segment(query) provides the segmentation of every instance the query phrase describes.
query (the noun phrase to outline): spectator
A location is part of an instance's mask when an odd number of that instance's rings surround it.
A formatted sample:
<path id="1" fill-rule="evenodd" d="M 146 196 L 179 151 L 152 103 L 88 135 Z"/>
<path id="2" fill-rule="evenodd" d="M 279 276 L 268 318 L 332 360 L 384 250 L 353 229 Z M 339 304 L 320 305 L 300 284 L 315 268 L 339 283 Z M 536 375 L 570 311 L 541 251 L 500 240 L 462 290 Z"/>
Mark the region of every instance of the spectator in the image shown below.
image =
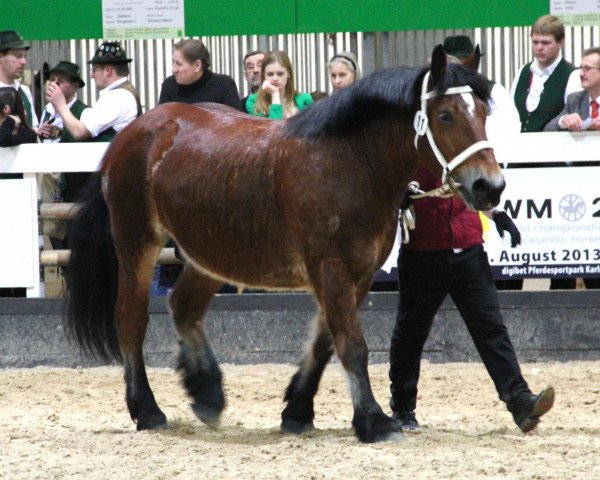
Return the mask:
<path id="1" fill-rule="evenodd" d="M 77 98 L 77 93 L 85 84 L 81 77 L 79 65 L 66 61 L 61 61 L 55 67 L 44 72 L 45 76 L 51 84 L 58 86 L 63 93 L 70 112 L 79 120 L 83 111 L 87 106 Z M 91 174 L 87 172 L 70 172 L 66 173 L 48 173 L 42 175 L 41 189 L 42 202 L 75 202 L 80 191 Z M 55 110 L 52 104 L 48 103 L 43 110 L 40 119 L 39 133 L 45 143 L 67 143 L 76 141 L 64 126 L 63 119 Z M 44 234 L 48 235 L 54 249 L 67 249 L 66 229 L 67 221 L 55 219 L 44 219 L 42 225 Z"/>
<path id="2" fill-rule="evenodd" d="M 290 59 L 284 51 L 272 51 L 267 54 L 262 64 L 261 77 L 261 86 L 258 92 L 249 96 L 247 103 L 247 110 L 249 114 L 276 119 L 289 118 L 313 103 L 312 97 L 306 93 L 300 93 L 295 90 L 293 71 Z"/>
<path id="3" fill-rule="evenodd" d="M 241 111 L 241 106 L 237 87 L 233 79 L 226 75 L 217 74 L 210 71 L 211 60 L 209 51 L 201 41 L 196 39 L 185 39 L 174 45 L 172 65 L 172 75 L 166 78 L 162 85 L 159 100 L 159 104 L 176 101 L 186 103 L 212 102 L 227 105 Z"/>
<path id="4" fill-rule="evenodd" d="M 111 141 L 115 135 L 142 113 L 142 109 L 138 93 L 127 78 L 129 74 L 129 63 L 133 60 L 128 58 L 125 51 L 118 42 L 104 42 L 96 51 L 93 58 L 87 63 L 91 65 L 91 76 L 100 92 L 98 100 L 94 106 L 84 110 L 79 119 L 71 112 L 64 94 L 59 85 L 52 82 L 47 86 L 46 99 L 53 105 L 55 112 L 62 117 L 64 125 L 74 140 Z"/>
<path id="5" fill-rule="evenodd" d="M 35 131 L 31 129 L 27 123 L 27 118 L 21 96 L 17 90 L 12 86 L 6 87 L 0 87 L 0 117 L 1 121 L 0 128 L 0 147 L 5 147 L 16 146 L 25 143 L 37 143 L 37 136 Z M 9 178 L 6 175 L 2 178 Z"/>
<path id="6" fill-rule="evenodd" d="M 244 97 L 241 101 L 242 110 L 248 112 L 246 102 L 250 95 L 257 92 L 260 85 L 261 77 L 261 67 L 266 54 L 262 51 L 256 50 L 247 53 L 244 57 L 243 65 L 244 69 L 244 75 L 250 87 L 250 92 L 248 96 Z"/>
<path id="7" fill-rule="evenodd" d="M 526 64 L 519 69 L 512 84 L 511 93 L 520 116 L 522 132 L 542 132 L 546 124 L 562 110 L 566 102 L 568 95 L 581 89 L 579 78 L 575 67 L 562 58 L 561 52 L 564 42 L 565 33 L 563 24 L 556 16 L 546 15 L 539 18 L 532 27 L 531 36 L 534 57 L 534 61 Z"/>
<path id="8" fill-rule="evenodd" d="M 316 91 L 311 92 L 310 95 L 312 97 L 313 101 L 313 103 L 315 103 L 328 97 L 328 94 L 325 92 L 316 90 Z"/>
<path id="9" fill-rule="evenodd" d="M 600 130 L 600 116 L 599 112 L 600 92 L 600 47 L 595 47 L 584 50 L 579 71 L 579 76 L 583 90 L 569 95 L 567 103 L 561 112 L 545 126 L 544 131 L 553 131 L 564 130 L 577 131 L 583 129 Z M 600 289 L 600 278 L 582 278 L 587 289 Z"/>
<path id="10" fill-rule="evenodd" d="M 511 95 L 519 112 L 522 132 L 542 132 L 546 124 L 562 111 L 569 95 L 581 89 L 578 73 L 574 66 L 562 58 L 561 52 L 564 42 L 565 33 L 563 24 L 556 16 L 546 15 L 539 18 L 532 27 L 531 34 L 533 52 L 535 59 L 520 68 L 516 75 L 511 88 Z M 558 279 L 552 278 L 550 284 L 550 289 L 574 289 L 576 285 L 576 279 Z M 498 280 L 498 289 L 522 290 L 523 280 Z M 555 164 L 522 164 L 519 166 L 558 166 Z"/>
<path id="11" fill-rule="evenodd" d="M 85 86 L 85 82 L 82 80 L 79 66 L 73 63 L 66 61 L 61 61 L 53 68 L 45 72 L 45 76 L 49 79 L 49 84 L 54 84 L 62 91 L 68 108 L 75 117 L 79 119 L 83 110 L 88 106 L 76 98 L 79 89 Z M 39 130 L 40 136 L 44 139 L 44 143 L 71 142 L 75 141 L 72 135 L 64 127 L 63 119 L 56 111 L 52 104 L 48 103 L 42 112 Z"/>
<path id="12" fill-rule="evenodd" d="M 351 52 L 342 52 L 333 56 L 329 62 L 330 79 L 334 91 L 340 90 L 349 86 L 361 78 L 361 74 L 356 55 Z"/>
<path id="13" fill-rule="evenodd" d="M 20 80 L 23 74 L 27 60 L 27 55 L 30 45 L 24 41 L 18 33 L 11 30 L 0 32 L 0 87 L 12 86 L 19 91 L 27 118 L 27 123 L 35 130 L 38 125 L 38 120 L 33 107 L 33 98 L 31 92 L 28 87 L 22 84 Z"/>
<path id="14" fill-rule="evenodd" d="M 239 96 L 235 82 L 230 76 L 213 73 L 209 69 L 211 63 L 209 51 L 200 40 L 190 39 L 178 42 L 174 47 L 172 69 L 173 75 L 169 77 L 163 82 L 159 99 L 159 104 L 175 101 L 186 103 L 210 102 L 224 104 L 240 110 L 241 106 Z M 168 288 L 172 287 L 182 270 L 182 265 L 175 264 L 156 267 L 152 288 L 152 295 L 165 295 Z M 219 293 L 233 293 L 237 291 L 235 287 L 226 284 Z M 171 238 L 165 246 L 170 247 L 176 246 Z"/>
<path id="15" fill-rule="evenodd" d="M 591 130 L 600 130 L 600 117 L 599 112 L 600 90 L 600 47 L 594 47 L 584 51 L 582 56 L 581 65 L 578 70 L 581 84 L 583 90 L 569 95 L 567 102 L 562 111 L 545 126 L 544 131 L 555 131 L 564 130 L 577 131 L 583 128 Z M 589 119 L 588 123 L 584 121 Z"/>

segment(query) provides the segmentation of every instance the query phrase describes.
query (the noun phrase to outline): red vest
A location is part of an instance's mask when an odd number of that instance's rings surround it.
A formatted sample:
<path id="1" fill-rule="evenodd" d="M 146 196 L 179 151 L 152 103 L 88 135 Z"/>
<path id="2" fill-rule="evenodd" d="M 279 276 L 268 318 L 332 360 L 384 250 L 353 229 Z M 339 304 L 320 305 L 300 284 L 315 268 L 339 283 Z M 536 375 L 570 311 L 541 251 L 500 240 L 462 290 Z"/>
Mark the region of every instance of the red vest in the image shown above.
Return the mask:
<path id="1" fill-rule="evenodd" d="M 448 198 L 441 198 L 427 197 L 415 200 L 413 204 L 415 212 L 415 222 L 416 228 L 409 233 L 409 243 L 401 245 L 403 249 L 415 251 L 436 251 L 457 248 L 465 249 L 482 243 L 482 224 L 478 213 L 468 209 L 460 196 L 456 195 Z M 419 183 L 421 190 L 428 191 L 442 185 L 440 179 L 424 167 L 419 167 L 414 179 Z"/>

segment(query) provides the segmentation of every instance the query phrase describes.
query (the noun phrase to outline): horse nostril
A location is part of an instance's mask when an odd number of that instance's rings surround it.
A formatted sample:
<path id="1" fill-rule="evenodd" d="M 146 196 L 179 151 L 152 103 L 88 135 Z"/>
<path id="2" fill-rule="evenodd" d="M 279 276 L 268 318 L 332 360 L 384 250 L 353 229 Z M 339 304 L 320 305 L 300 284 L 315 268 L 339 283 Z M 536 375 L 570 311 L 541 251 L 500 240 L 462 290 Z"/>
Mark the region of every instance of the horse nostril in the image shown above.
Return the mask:
<path id="1" fill-rule="evenodd" d="M 499 184 L 494 184 L 483 178 L 479 178 L 473 182 L 472 188 L 473 196 L 477 199 L 486 204 L 498 205 L 500 202 L 500 198 L 506 184 L 503 178 Z"/>

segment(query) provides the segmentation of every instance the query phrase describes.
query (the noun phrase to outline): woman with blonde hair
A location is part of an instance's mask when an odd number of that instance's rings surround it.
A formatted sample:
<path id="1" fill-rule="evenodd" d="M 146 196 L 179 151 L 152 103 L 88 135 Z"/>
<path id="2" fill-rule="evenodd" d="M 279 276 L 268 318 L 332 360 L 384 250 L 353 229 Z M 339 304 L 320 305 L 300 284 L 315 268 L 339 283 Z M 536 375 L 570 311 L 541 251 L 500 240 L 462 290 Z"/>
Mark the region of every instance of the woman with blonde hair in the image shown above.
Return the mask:
<path id="1" fill-rule="evenodd" d="M 293 72 L 291 62 L 288 56 L 285 52 L 277 50 L 268 53 L 262 63 L 261 76 L 261 86 L 257 93 L 250 95 L 247 101 L 247 109 L 249 114 L 276 119 L 289 118 L 313 103 L 312 97 L 306 93 L 300 93 L 295 90 Z"/>
<path id="2" fill-rule="evenodd" d="M 349 86 L 361 78 L 361 74 L 356 55 L 351 52 L 340 52 L 332 57 L 328 65 L 330 73 L 330 80 L 334 91 L 340 90 Z"/>

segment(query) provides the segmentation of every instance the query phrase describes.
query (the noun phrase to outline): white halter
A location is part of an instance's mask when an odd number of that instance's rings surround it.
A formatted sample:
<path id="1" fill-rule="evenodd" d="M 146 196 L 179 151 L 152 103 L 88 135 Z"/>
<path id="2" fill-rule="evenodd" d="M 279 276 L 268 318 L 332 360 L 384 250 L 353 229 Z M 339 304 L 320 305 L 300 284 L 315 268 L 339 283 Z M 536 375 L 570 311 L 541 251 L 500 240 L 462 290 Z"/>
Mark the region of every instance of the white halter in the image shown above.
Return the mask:
<path id="1" fill-rule="evenodd" d="M 409 182 L 409 194 L 412 199 L 417 199 L 425 197 L 435 197 L 444 198 L 454 195 L 454 190 L 461 185 L 457 183 L 449 176 L 450 172 L 476 152 L 484 149 L 493 148 L 489 141 L 478 141 L 466 149 L 449 162 L 445 158 L 435 143 L 428 121 L 427 112 L 427 101 L 437 95 L 435 91 L 426 92 L 430 73 L 428 70 L 423 79 L 421 98 L 421 109 L 415 113 L 414 126 L 416 133 L 414 143 L 417 149 L 419 136 L 426 135 L 436 157 L 443 168 L 442 181 L 442 186 L 427 192 L 421 191 L 417 182 Z M 400 212 L 402 218 L 403 234 L 402 243 L 409 243 L 409 230 L 415 229 L 415 217 L 414 210 L 411 204 L 409 208 Z M 443 95 L 472 93 L 472 89 L 468 86 L 448 88 Z"/>
<path id="2" fill-rule="evenodd" d="M 435 91 L 427 92 L 427 86 L 430 74 L 429 70 L 425 75 L 423 79 L 421 98 L 421 109 L 415 113 L 414 126 L 416 133 L 414 143 L 417 149 L 418 140 L 420 136 L 426 135 L 429 141 L 431 147 L 436 157 L 443 168 L 442 181 L 443 184 L 448 183 L 451 188 L 458 186 L 448 175 L 459 165 L 469 158 L 472 155 L 480 150 L 493 148 L 489 141 L 480 141 L 475 143 L 466 149 L 449 162 L 445 158 L 437 146 L 428 123 L 427 110 L 427 100 L 437 95 Z M 471 93 L 472 89 L 468 86 L 448 88 L 444 93 L 444 95 Z"/>

